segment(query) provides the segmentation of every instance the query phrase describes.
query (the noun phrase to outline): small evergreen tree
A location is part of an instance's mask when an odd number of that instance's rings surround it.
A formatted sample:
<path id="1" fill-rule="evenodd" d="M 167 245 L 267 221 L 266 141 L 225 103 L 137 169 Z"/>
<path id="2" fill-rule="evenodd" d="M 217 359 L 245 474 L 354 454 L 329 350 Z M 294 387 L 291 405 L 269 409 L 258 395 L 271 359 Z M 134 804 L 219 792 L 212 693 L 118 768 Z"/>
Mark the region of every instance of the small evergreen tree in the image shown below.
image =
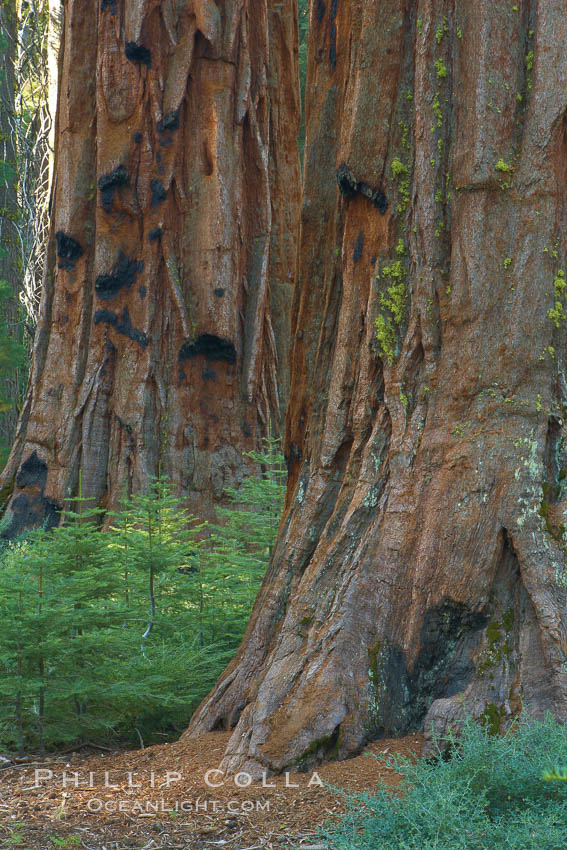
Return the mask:
<path id="1" fill-rule="evenodd" d="M 124 555 L 124 577 L 130 576 L 124 595 L 130 599 L 132 589 L 136 588 L 138 602 L 144 597 L 147 601 L 147 625 L 141 637 L 144 646 L 151 634 L 158 614 L 157 595 L 161 595 L 165 611 L 170 610 L 177 583 L 176 573 L 181 570 L 190 558 L 195 558 L 202 545 L 201 535 L 207 524 L 200 524 L 180 508 L 178 501 L 171 493 L 167 481 L 158 477 L 151 479 L 148 493 L 126 499 L 113 530 L 116 534 L 110 545 L 115 553 Z M 136 580 L 136 575 L 145 577 L 146 589 L 142 590 Z"/>
<path id="2" fill-rule="evenodd" d="M 171 735 L 186 726 L 193 709 L 198 705 L 238 647 L 275 540 L 283 499 L 285 475 L 283 459 L 274 441 L 267 441 L 263 451 L 249 455 L 258 466 L 259 474 L 246 480 L 239 490 L 227 493 L 234 506 L 222 512 L 225 525 L 209 529 L 181 508 L 163 478 L 152 479 L 147 493 L 124 499 L 121 511 L 113 516 L 110 531 L 100 532 L 102 512 L 79 493 L 64 511 L 58 528 L 38 531 L 6 546 L 0 556 L 0 746 L 24 750 L 102 741 L 118 736 L 134 743 Z"/>
<path id="3" fill-rule="evenodd" d="M 277 439 L 265 438 L 262 451 L 253 451 L 246 454 L 257 466 L 259 473 L 244 480 L 238 490 L 228 489 L 226 494 L 232 503 L 232 507 L 218 510 L 224 524 L 213 527 L 209 548 L 205 556 L 198 577 L 202 599 L 203 616 L 201 626 L 206 639 L 213 641 L 221 638 L 236 650 L 242 638 L 250 612 L 271 556 L 276 539 L 285 496 L 286 467 Z M 206 617 L 207 611 L 215 615 Z"/>

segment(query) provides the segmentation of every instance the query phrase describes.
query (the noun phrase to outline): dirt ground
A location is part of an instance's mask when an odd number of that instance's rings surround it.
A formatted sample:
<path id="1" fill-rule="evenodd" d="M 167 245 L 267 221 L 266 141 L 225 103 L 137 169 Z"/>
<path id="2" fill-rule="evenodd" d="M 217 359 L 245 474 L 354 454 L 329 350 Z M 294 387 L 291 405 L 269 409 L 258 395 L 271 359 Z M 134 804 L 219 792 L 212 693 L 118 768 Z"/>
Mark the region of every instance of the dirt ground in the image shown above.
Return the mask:
<path id="1" fill-rule="evenodd" d="M 318 827 L 345 808 L 345 799 L 337 789 L 352 791 L 372 791 L 380 779 L 394 786 L 400 778 L 394 769 L 371 756 L 382 754 L 418 755 L 423 742 L 417 734 L 401 739 L 384 739 L 371 744 L 360 756 L 346 761 L 325 764 L 314 773 L 290 774 L 248 784 L 250 776 L 225 777 L 216 771 L 229 736 L 218 731 L 198 738 L 134 751 L 73 753 L 48 759 L 17 762 L 0 769 L 0 847 L 12 850 L 55 850 L 59 848 L 94 850 L 190 850 L 218 848 L 225 850 L 259 850 L 263 848 L 327 848 L 318 837 Z"/>

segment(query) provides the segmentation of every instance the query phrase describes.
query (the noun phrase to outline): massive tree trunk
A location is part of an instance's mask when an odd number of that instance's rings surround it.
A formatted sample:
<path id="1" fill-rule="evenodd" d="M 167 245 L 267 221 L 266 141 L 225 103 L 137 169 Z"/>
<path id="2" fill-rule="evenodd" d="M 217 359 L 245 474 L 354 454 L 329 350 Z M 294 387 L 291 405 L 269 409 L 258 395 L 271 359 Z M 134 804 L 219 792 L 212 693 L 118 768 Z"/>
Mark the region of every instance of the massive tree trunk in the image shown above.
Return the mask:
<path id="1" fill-rule="evenodd" d="M 158 3 L 147 0 L 66 0 L 57 117 L 52 232 L 30 386 L 18 434 L 4 477 L 4 493 L 15 486 L 9 508 L 9 534 L 51 515 L 76 486 L 81 471 L 83 494 L 112 509 L 125 489 L 138 490 L 159 467 L 198 515 L 208 516 L 226 486 L 238 486 L 244 470 L 242 452 L 256 446 L 273 421 L 277 430 L 287 398 L 289 312 L 295 251 L 294 231 L 300 187 L 296 137 L 299 117 L 296 0 L 275 4 L 245 0 L 190 0 Z"/>
<path id="2" fill-rule="evenodd" d="M 196 714 L 189 734 L 237 723 L 224 760 L 224 768 L 307 766 L 319 758 L 351 755 L 369 738 L 422 728 L 443 731 L 470 711 L 495 728 L 520 711 L 567 717 L 565 553 L 565 470 L 567 251 L 567 2 L 520 0 L 517 5 L 476 0 L 359 0 L 315 0 L 311 3 L 306 154 L 287 439 L 290 473 L 287 505 L 278 545 L 239 655 Z"/>

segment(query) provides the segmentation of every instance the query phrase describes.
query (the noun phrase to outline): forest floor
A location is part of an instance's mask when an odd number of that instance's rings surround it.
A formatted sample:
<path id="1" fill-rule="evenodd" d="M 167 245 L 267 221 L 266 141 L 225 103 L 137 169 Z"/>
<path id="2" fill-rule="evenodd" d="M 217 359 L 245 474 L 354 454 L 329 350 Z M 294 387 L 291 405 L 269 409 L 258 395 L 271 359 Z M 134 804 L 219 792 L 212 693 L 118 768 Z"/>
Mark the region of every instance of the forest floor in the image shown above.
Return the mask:
<path id="1" fill-rule="evenodd" d="M 268 778 L 264 788 L 261 781 L 252 781 L 249 787 L 237 787 L 235 779 L 213 772 L 221 760 L 229 733 L 214 732 L 195 739 L 124 752 L 76 753 L 13 764 L 0 769 L 0 848 L 12 850 L 55 850 L 59 848 L 94 850 L 213 850 L 245 850 L 291 848 L 327 848 L 318 836 L 318 828 L 347 807 L 344 792 L 374 791 L 379 780 L 395 786 L 401 779 L 394 769 L 371 755 L 418 755 L 423 741 L 419 734 L 400 739 L 384 739 L 370 744 L 362 754 L 346 761 L 329 763 L 312 772 Z M 243 785 L 249 778 L 241 775 L 239 780 Z"/>

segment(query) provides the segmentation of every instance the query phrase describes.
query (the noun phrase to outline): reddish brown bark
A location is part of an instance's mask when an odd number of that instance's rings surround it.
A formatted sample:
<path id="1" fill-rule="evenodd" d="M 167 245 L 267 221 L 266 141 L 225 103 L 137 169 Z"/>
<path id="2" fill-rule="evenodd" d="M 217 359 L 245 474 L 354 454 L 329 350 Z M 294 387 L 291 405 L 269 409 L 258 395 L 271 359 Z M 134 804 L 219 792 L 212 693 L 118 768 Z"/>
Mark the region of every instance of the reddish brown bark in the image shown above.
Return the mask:
<path id="1" fill-rule="evenodd" d="M 125 486 L 136 491 L 159 467 L 198 515 L 208 516 L 227 485 L 238 485 L 244 471 L 242 451 L 256 446 L 272 420 L 276 430 L 287 400 L 289 308 L 295 251 L 294 229 L 300 188 L 297 147 L 298 105 L 296 0 L 275 4 L 245 0 L 192 0 L 157 3 L 152 0 L 66 0 L 61 63 L 52 237 L 28 398 L 11 458 L 3 477 L 5 493 L 16 482 L 9 514 L 12 532 L 43 517 L 76 488 L 80 470 L 84 494 L 114 508 Z"/>
<path id="2" fill-rule="evenodd" d="M 189 734 L 237 723 L 222 766 L 279 769 L 355 752 L 367 738 L 426 726 L 428 736 L 472 712 L 499 723 L 521 711 L 567 717 L 565 557 L 565 416 L 567 412 L 565 292 L 561 273 L 567 267 L 567 3 L 521 0 L 516 5 L 475 0 L 382 0 L 314 0 L 311 5 L 306 158 L 287 437 L 290 471 L 287 507 L 277 548 L 239 654 L 195 716 Z M 377 339 L 376 320 L 382 315 L 382 341 Z"/>

